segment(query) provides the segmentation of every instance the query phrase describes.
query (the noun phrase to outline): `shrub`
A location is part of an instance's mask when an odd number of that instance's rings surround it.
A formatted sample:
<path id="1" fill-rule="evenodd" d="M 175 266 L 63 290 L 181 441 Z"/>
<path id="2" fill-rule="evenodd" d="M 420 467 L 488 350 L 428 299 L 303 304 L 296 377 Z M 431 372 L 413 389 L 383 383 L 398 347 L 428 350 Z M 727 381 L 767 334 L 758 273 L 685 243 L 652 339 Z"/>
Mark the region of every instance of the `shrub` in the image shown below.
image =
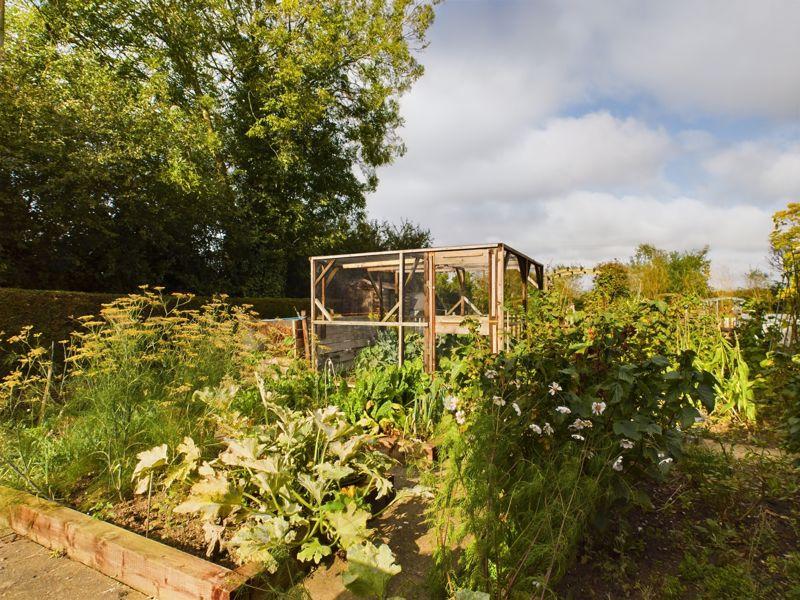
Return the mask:
<path id="1" fill-rule="evenodd" d="M 694 353 L 666 353 L 670 340 L 648 325 L 663 318 L 663 304 L 631 301 L 593 314 L 562 313 L 544 296 L 533 299 L 527 329 L 529 335 L 507 351 L 492 356 L 485 338 L 475 337 L 443 369 L 450 395 L 444 402 L 449 415 L 443 420 L 442 447 L 444 473 L 434 509 L 441 543 L 437 553 L 439 583 L 451 592 L 459 588 L 482 590 L 499 597 L 530 596 L 531 590 L 544 588 L 563 573 L 586 525 L 602 521 L 605 510 L 615 502 L 649 502 L 636 483 L 644 477 L 660 477 L 681 454 L 682 429 L 690 427 L 700 415 L 697 407 L 713 408 L 713 376 L 694 367 Z M 467 548 L 460 557 L 452 550 L 460 545 Z"/>
<path id="2" fill-rule="evenodd" d="M 52 361 L 27 337 L 17 339 L 26 351 L 10 374 L 0 384 L 0 409 L 6 422 L 4 440 L 6 452 L 0 466 L 0 479 L 51 496 L 116 492 L 121 497 L 129 488 L 136 452 L 160 442 L 176 444 L 187 434 L 201 442 L 213 435 L 213 425 L 207 415 L 207 407 L 193 396 L 194 389 L 217 385 L 227 377 L 248 378 L 264 353 L 247 334 L 254 318 L 248 311 L 215 300 L 198 309 L 186 309 L 187 296 L 164 296 L 160 292 L 146 290 L 141 293 L 122 297 L 105 306 L 98 317 L 82 317 L 83 331 L 74 334 L 65 347 L 66 361 L 60 373 L 54 373 Z"/>

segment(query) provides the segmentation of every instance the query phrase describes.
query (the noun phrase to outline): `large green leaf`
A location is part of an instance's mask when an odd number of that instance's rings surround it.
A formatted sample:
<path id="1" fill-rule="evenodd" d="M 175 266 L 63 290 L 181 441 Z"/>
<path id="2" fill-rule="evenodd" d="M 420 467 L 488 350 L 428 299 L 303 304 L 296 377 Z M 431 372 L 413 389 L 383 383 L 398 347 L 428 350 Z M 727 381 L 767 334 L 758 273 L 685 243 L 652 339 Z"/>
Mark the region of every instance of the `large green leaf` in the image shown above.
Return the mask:
<path id="1" fill-rule="evenodd" d="M 373 543 L 368 542 L 364 544 L 353 545 L 348 548 L 347 555 L 348 569 L 342 575 L 343 581 L 347 589 L 360 596 L 379 598 L 383 598 L 390 579 L 401 571 L 401 567 L 394 562 L 395 558 L 389 546 L 384 544 L 377 548 Z"/>
<path id="2" fill-rule="evenodd" d="M 345 510 L 339 510 L 326 513 L 325 517 L 339 541 L 340 546 L 345 549 L 355 544 L 358 544 L 368 539 L 372 532 L 367 526 L 367 522 L 370 517 L 370 513 L 360 508 L 353 502 L 348 502 Z"/>

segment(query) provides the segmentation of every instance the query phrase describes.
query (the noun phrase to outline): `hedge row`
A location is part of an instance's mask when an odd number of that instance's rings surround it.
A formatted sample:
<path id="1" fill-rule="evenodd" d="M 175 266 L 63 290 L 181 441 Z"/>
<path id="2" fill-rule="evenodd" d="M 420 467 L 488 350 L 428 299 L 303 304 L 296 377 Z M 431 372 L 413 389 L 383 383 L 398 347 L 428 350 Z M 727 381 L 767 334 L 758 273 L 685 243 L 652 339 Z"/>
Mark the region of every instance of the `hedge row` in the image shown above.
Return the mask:
<path id="1" fill-rule="evenodd" d="M 103 305 L 120 296 L 120 294 L 0 288 L 0 332 L 4 332 L 3 338 L 18 333 L 25 325 L 32 325 L 35 331 L 42 333 L 42 343 L 48 345 L 52 341 L 67 339 L 71 331 L 76 329 L 76 318 L 84 315 L 97 314 Z M 295 316 L 299 311 L 309 311 L 309 300 L 301 298 L 275 298 L 254 297 L 250 298 L 229 298 L 229 303 L 239 305 L 248 304 L 263 318 Z M 191 303 L 192 307 L 200 306 L 211 299 L 204 297 L 195 297 Z"/>

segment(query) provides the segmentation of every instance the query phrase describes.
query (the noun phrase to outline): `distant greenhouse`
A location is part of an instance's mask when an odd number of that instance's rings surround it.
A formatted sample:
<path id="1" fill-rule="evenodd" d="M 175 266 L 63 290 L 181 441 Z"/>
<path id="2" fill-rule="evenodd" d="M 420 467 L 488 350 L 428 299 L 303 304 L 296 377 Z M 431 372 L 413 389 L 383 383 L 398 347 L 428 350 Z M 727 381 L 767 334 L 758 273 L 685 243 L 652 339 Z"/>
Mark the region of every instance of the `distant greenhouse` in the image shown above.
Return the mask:
<path id="1" fill-rule="evenodd" d="M 518 328 L 519 320 L 515 316 L 526 307 L 530 288 L 544 289 L 544 268 L 542 264 L 503 243 L 311 257 L 311 362 L 315 367 L 330 359 L 334 364 L 345 365 L 351 362 L 359 350 L 373 343 L 382 329 L 396 331 L 399 364 L 406 358 L 406 335 L 412 332 L 422 336 L 425 369 L 430 372 L 436 368 L 436 350 L 438 337 L 467 334 L 471 326 L 490 338 L 492 351 L 499 352 Z"/>

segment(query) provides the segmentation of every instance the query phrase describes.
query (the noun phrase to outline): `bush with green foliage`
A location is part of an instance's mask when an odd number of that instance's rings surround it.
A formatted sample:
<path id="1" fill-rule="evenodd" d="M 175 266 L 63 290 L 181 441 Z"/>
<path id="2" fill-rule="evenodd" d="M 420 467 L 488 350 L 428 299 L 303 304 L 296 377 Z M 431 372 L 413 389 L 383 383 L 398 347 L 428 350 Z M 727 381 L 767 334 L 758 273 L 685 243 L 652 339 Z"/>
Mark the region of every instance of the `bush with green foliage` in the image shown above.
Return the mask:
<path id="1" fill-rule="evenodd" d="M 82 317 L 83 331 L 75 333 L 64 346 L 66 360 L 62 367 L 55 365 L 47 350 L 37 345 L 29 329 L 10 340 L 24 350 L 15 366 L 0 384 L 0 410 L 3 452 L 0 456 L 0 480 L 54 497 L 116 493 L 119 497 L 129 491 L 136 452 L 158 443 L 176 444 L 185 436 L 191 436 L 201 444 L 215 434 L 205 406 L 192 395 L 196 389 L 217 385 L 227 378 L 247 379 L 264 355 L 288 355 L 288 348 L 274 346 L 266 352 L 249 333 L 255 320 L 251 313 L 216 300 L 198 309 L 185 308 L 188 296 L 166 296 L 147 289 L 141 293 L 122 297 L 105 306 L 97 317 Z"/>
<path id="2" fill-rule="evenodd" d="M 483 590 L 499 597 L 530 597 L 531 590 L 545 588 L 562 574 L 587 524 L 603 520 L 613 502 L 649 502 L 638 484 L 643 477 L 659 477 L 681 453 L 682 432 L 700 419 L 699 405 L 710 411 L 714 404 L 714 377 L 695 367 L 693 352 L 674 353 L 667 351 L 672 342 L 660 328 L 649 326 L 666 318 L 664 304 L 629 301 L 590 313 L 562 312 L 556 301 L 542 294 L 532 297 L 526 337 L 509 350 L 493 356 L 484 337 L 473 338 L 442 369 L 450 395 L 444 400 L 448 414 L 442 422 L 442 481 L 433 511 L 439 532 L 437 567 L 439 585 L 450 593 L 459 588 Z"/>

